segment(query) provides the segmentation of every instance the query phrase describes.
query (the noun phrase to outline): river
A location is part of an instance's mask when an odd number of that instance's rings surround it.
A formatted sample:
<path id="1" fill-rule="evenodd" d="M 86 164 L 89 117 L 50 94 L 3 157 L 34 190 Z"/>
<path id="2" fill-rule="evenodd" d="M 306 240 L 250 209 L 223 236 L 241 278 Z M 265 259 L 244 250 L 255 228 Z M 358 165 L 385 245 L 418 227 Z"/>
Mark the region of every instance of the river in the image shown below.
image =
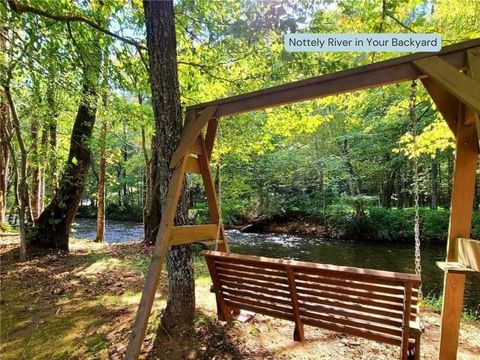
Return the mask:
<path id="1" fill-rule="evenodd" d="M 227 234 L 232 252 L 254 255 L 274 257 L 366 268 L 405 272 L 414 272 L 414 243 L 360 242 L 326 239 L 309 236 L 298 236 L 286 234 L 259 234 L 243 233 L 237 230 L 228 230 Z M 437 296 L 441 293 L 443 281 L 443 272 L 435 266 L 435 262 L 445 260 L 445 244 L 422 244 L 422 279 L 425 296 L 431 294 Z M 106 228 L 106 243 L 140 241 L 143 236 L 143 224 L 115 221 L 107 221 Z M 465 306 L 469 309 L 480 312 L 480 274 L 468 274 L 465 291 Z M 76 219 L 73 236 L 84 239 L 95 239 L 95 219 Z"/>

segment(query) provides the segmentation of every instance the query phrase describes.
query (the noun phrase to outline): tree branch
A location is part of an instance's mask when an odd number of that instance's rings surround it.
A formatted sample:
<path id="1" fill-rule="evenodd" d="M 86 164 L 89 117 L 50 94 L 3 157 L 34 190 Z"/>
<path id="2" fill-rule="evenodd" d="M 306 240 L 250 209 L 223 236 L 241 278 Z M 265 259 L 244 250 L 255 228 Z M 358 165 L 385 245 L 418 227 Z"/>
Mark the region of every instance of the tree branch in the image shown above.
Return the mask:
<path id="1" fill-rule="evenodd" d="M 387 12 L 386 15 L 393 20 L 399 25 L 409 31 L 413 33 L 415 33 L 417 32 L 410 27 L 406 25 L 399 20 L 395 17 L 389 12 Z"/>
<path id="2" fill-rule="evenodd" d="M 51 14 L 44 10 L 40 9 L 24 4 L 20 4 L 14 0 L 6 0 L 12 10 L 19 14 L 28 13 L 34 14 L 48 18 L 53 20 L 70 23 L 71 22 L 80 22 L 85 24 L 103 33 L 123 42 L 131 45 L 135 47 L 139 50 L 147 50 L 146 46 L 134 40 L 117 34 L 109 30 L 104 28 L 92 20 L 82 16 L 78 15 L 67 15 Z"/>

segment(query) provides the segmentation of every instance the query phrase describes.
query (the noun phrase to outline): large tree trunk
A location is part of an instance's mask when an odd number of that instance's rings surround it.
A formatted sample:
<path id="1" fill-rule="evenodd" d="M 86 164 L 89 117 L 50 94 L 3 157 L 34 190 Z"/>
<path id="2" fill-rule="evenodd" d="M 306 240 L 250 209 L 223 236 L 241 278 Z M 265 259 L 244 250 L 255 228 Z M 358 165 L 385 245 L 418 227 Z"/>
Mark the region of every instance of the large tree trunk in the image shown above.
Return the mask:
<path id="1" fill-rule="evenodd" d="M 152 97 L 152 102 L 155 119 L 155 135 L 152 142 L 151 178 L 152 190 L 152 199 L 150 209 L 146 221 L 146 242 L 154 243 L 157 235 L 161 214 L 161 207 L 165 200 L 171 175 L 169 163 L 174 152 L 179 142 L 182 128 L 182 120 L 177 65 L 176 42 L 173 1 L 144 1 L 145 18 L 149 56 L 150 78 Z M 169 329 L 191 323 L 193 319 L 195 306 L 194 279 L 190 245 L 172 247 L 168 254 L 167 263 L 169 282 L 169 295 L 166 308 L 162 317 L 162 324 Z M 187 198 L 184 186 L 180 199 L 175 221 L 177 225 L 183 225 L 187 223 Z"/>
<path id="2" fill-rule="evenodd" d="M 96 118 L 97 100 L 96 88 L 91 82 L 86 80 L 73 128 L 68 159 L 62 176 L 60 180 L 59 187 L 52 200 L 36 221 L 36 227 L 29 235 L 30 242 L 33 246 L 68 250 L 68 243 L 71 226 L 77 212 L 86 181 L 87 174 L 91 164 L 91 155 L 89 144 Z"/>
<path id="3" fill-rule="evenodd" d="M 98 179 L 97 202 L 97 210 L 96 233 L 96 242 L 105 242 L 105 196 L 106 186 L 105 182 L 106 174 L 106 143 L 107 123 L 105 119 L 102 121 L 102 125 L 100 137 L 100 149 L 99 170 Z"/>

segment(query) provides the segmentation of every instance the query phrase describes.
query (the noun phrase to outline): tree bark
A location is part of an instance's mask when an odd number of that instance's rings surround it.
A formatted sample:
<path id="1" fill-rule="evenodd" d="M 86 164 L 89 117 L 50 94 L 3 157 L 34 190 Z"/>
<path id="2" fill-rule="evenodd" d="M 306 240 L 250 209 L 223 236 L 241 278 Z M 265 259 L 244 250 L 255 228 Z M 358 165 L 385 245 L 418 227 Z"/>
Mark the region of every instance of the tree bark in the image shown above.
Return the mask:
<path id="1" fill-rule="evenodd" d="M 6 219 L 7 203 L 7 187 L 8 171 L 10 159 L 10 153 L 9 146 L 11 134 L 10 108 L 2 90 L 0 101 L 0 228 Z"/>
<path id="2" fill-rule="evenodd" d="M 95 85 L 86 79 L 83 89 L 81 98 L 73 128 L 68 159 L 57 191 L 48 205 L 36 221 L 36 228 L 28 234 L 30 242 L 33 246 L 58 249 L 68 250 L 68 243 L 71 226 L 77 212 L 86 181 L 87 174 L 91 164 L 91 152 L 89 146 L 89 141 L 91 137 L 96 117 L 97 102 L 97 93 Z"/>
<path id="3" fill-rule="evenodd" d="M 52 196 L 54 196 L 57 190 L 58 184 L 57 155 L 56 157 L 57 147 L 57 119 L 59 115 L 57 108 L 52 84 L 49 84 L 47 91 L 47 102 L 49 109 L 49 124 L 48 128 L 49 134 L 49 149 L 46 154 L 49 154 L 50 180 L 50 184 Z M 50 80 L 51 83 L 53 80 Z"/>
<path id="4" fill-rule="evenodd" d="M 176 42 L 173 1 L 144 1 L 145 18 L 149 58 L 150 80 L 155 121 L 155 133 L 152 143 L 151 175 L 152 193 L 151 205 L 146 220 L 146 233 L 145 242 L 154 243 L 157 235 L 161 214 L 161 208 L 165 201 L 171 174 L 169 163 L 174 152 L 179 143 L 182 127 L 182 120 L 177 65 Z M 167 265 L 170 289 L 166 308 L 161 320 L 163 325 L 169 329 L 189 324 L 193 321 L 195 305 L 194 278 L 190 245 L 172 247 L 167 256 Z M 184 185 L 180 198 L 175 221 L 176 225 L 183 225 L 187 223 L 187 197 Z"/>
<path id="5" fill-rule="evenodd" d="M 106 173 L 106 143 L 107 123 L 105 119 L 102 121 L 102 125 L 100 137 L 100 150 L 99 169 L 98 180 L 97 203 L 97 210 L 96 233 L 96 242 L 105 242 L 105 197 L 106 185 L 105 181 Z"/>
<path id="6" fill-rule="evenodd" d="M 10 110 L 6 96 L 6 94 L 2 91 L 0 95 L 0 229 L 5 220 L 7 208 L 7 195 L 8 193 L 7 188 L 8 170 L 10 159 L 10 153 L 9 146 L 11 138 L 12 130 L 10 116 Z M 3 27 L 0 27 L 0 53 L 6 54 L 7 49 L 5 40 L 6 36 L 6 32 Z"/>
<path id="7" fill-rule="evenodd" d="M 41 162 L 39 170 L 40 171 L 39 176 L 39 213 L 43 212 L 45 203 L 45 172 L 46 164 L 48 160 L 47 153 L 48 155 L 48 146 L 49 126 L 47 122 L 45 122 L 42 128 L 42 135 L 40 145 L 41 145 L 40 150 L 40 154 Z"/>
<path id="8" fill-rule="evenodd" d="M 31 151 L 30 166 L 30 175 L 31 183 L 30 200 L 32 215 L 34 220 L 37 219 L 41 212 L 40 203 L 40 161 L 38 145 L 39 129 L 39 125 L 38 120 L 34 115 L 30 126 L 31 144 L 30 153 Z"/>
<path id="9" fill-rule="evenodd" d="M 20 123 L 13 98 L 10 89 L 9 83 L 8 82 L 4 89 L 8 102 L 12 117 L 12 122 L 20 151 L 20 175 L 16 175 L 18 179 L 16 190 L 19 207 L 19 218 L 20 240 L 20 260 L 23 261 L 26 259 L 27 246 L 28 242 L 27 235 L 27 224 L 32 222 L 32 218 L 29 206 L 29 195 L 27 177 L 27 165 L 28 167 L 27 151 L 22 137 Z"/>

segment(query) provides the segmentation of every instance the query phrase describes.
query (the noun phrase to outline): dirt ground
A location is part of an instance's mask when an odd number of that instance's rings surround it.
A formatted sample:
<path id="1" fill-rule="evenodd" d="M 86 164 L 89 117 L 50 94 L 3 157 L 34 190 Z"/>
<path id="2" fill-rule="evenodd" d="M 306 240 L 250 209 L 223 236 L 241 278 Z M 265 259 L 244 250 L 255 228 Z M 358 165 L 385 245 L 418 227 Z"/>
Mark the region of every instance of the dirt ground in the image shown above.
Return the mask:
<path id="1" fill-rule="evenodd" d="M 1 333 L 0 356 L 2 360 L 15 359 L 121 359 L 126 346 L 143 285 L 144 274 L 148 266 L 151 249 L 139 244 L 119 245 L 104 245 L 72 239 L 70 254 L 61 253 L 37 254 L 24 263 L 18 262 L 18 240 L 12 237 L 0 239 L 1 271 Z M 293 323 L 258 315 L 248 322 L 223 323 L 217 322 L 214 295 L 209 292 L 210 280 L 205 264 L 200 257 L 195 257 L 197 313 L 195 325 L 173 336 L 158 328 L 159 318 L 167 290 L 166 279 L 162 278 L 143 348 L 141 359 L 263 359 L 396 359 L 399 355 L 398 347 L 380 344 L 374 342 L 306 326 L 306 342 L 300 344 L 292 341 Z M 463 320 L 460 337 L 459 359 L 480 359 L 480 324 Z M 435 359 L 438 351 L 440 315 L 427 311 L 424 317 L 426 328 L 422 338 L 422 359 Z"/>

